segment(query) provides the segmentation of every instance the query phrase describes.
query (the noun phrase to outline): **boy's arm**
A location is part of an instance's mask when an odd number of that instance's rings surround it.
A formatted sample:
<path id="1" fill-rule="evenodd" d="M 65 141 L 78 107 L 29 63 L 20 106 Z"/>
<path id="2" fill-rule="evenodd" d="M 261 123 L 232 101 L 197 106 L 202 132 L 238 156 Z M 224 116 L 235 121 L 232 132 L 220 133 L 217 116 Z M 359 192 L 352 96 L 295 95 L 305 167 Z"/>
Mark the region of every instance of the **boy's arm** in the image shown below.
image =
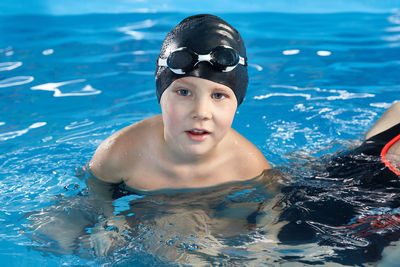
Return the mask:
<path id="1" fill-rule="evenodd" d="M 394 104 L 384 112 L 384 113 L 375 123 L 370 129 L 367 134 L 365 138 L 366 140 L 400 123 L 400 102 L 397 102 Z"/>
<path id="2" fill-rule="evenodd" d="M 114 199 L 112 198 L 112 194 L 115 189 L 112 184 L 98 180 L 96 177 L 92 177 L 90 172 L 89 176 L 86 180 L 87 186 L 89 190 L 89 199 L 92 206 L 96 209 L 98 213 L 104 215 L 103 219 L 99 220 L 91 229 L 91 233 L 88 239 L 88 247 L 92 248 L 97 256 L 105 256 L 120 247 L 125 245 L 125 241 L 123 232 L 128 231 L 129 233 L 130 228 L 123 215 L 114 214 L 115 211 L 114 206 Z"/>

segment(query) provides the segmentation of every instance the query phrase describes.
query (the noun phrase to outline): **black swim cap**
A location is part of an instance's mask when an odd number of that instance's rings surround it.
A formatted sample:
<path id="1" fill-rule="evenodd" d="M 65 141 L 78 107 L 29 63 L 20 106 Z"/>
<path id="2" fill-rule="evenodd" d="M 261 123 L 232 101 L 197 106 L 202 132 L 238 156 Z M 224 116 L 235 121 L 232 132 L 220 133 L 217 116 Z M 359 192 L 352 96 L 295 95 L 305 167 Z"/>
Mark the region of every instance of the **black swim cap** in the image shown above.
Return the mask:
<path id="1" fill-rule="evenodd" d="M 246 58 L 246 51 L 244 43 L 238 31 L 219 17 L 212 15 L 203 14 L 189 17 L 185 19 L 169 32 L 163 42 L 160 54 L 158 58 L 167 58 L 170 52 L 178 48 L 186 47 L 199 54 L 207 54 L 216 47 L 221 45 L 231 47 L 237 51 L 241 57 Z M 190 71 L 183 74 L 177 74 L 173 72 L 167 67 L 161 67 L 157 65 L 155 76 L 158 102 L 162 94 L 172 82 L 180 78 L 189 76 L 202 78 L 225 85 L 232 89 L 237 99 L 238 106 L 241 104 L 246 93 L 248 82 L 248 75 L 246 66 L 239 64 L 232 71 L 224 72 L 217 70 L 208 62 L 200 62 Z"/>

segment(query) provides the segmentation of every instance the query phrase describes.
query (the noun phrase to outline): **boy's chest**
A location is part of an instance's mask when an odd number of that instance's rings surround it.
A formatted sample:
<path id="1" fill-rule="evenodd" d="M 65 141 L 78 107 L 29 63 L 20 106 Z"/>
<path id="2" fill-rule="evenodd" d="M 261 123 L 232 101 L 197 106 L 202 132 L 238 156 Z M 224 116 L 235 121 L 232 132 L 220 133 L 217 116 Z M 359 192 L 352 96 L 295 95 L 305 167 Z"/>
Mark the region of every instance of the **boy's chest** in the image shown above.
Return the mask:
<path id="1" fill-rule="evenodd" d="M 144 161 L 140 162 L 136 162 L 129 170 L 128 175 L 125 180 L 125 183 L 130 187 L 141 190 L 152 190 L 166 188 L 190 188 L 209 187 L 236 180 L 241 180 L 236 175 L 234 168 L 228 164 L 207 164 L 195 166 L 180 164 L 169 164 L 152 161 Z"/>

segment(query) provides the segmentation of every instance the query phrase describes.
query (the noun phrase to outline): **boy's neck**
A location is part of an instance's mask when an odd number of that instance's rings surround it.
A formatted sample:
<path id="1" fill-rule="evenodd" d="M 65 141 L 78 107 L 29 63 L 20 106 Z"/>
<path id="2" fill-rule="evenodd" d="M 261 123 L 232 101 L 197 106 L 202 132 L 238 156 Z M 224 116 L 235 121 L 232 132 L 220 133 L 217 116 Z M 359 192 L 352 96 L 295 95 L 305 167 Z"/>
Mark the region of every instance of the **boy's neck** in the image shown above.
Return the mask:
<path id="1" fill-rule="evenodd" d="M 217 146 L 205 154 L 197 155 L 183 153 L 179 151 L 170 145 L 165 142 L 164 145 L 164 154 L 166 161 L 171 163 L 175 165 L 186 165 L 199 166 L 205 164 L 209 161 L 213 159 L 217 156 Z"/>

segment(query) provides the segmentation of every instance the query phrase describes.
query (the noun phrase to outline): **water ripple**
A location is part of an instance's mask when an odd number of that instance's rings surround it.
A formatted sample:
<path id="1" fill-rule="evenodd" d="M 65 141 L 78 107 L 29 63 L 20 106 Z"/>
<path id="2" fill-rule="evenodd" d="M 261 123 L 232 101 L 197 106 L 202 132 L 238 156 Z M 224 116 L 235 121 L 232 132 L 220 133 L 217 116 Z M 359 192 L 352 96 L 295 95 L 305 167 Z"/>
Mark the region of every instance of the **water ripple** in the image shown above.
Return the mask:
<path id="1" fill-rule="evenodd" d="M 400 26 L 396 26 L 392 27 L 389 27 L 384 30 L 387 32 L 400 32 Z"/>
<path id="2" fill-rule="evenodd" d="M 292 49 L 290 50 L 286 50 L 282 51 L 282 54 L 285 55 L 295 55 L 299 53 L 301 51 L 298 49 Z"/>
<path id="3" fill-rule="evenodd" d="M 34 79 L 34 77 L 30 76 L 16 76 L 14 77 L 1 80 L 0 81 L 0 88 L 13 86 L 20 85 L 32 82 Z"/>
<path id="4" fill-rule="evenodd" d="M 317 55 L 322 56 L 330 56 L 331 55 L 331 51 L 329 51 L 319 50 L 321 51 L 317 51 Z"/>
<path id="5" fill-rule="evenodd" d="M 272 93 L 268 94 L 257 96 L 252 97 L 257 100 L 260 100 L 269 98 L 275 96 L 284 96 L 291 97 L 295 96 L 302 97 L 306 98 L 306 100 L 310 100 L 311 99 L 311 95 L 309 94 L 304 94 L 296 93 L 292 94 L 288 93 Z"/>
<path id="6" fill-rule="evenodd" d="M 137 22 L 128 26 L 126 26 L 118 28 L 118 31 L 120 31 L 124 32 L 133 30 L 142 29 L 150 28 L 156 25 L 156 21 L 149 19 L 143 21 Z"/>
<path id="7" fill-rule="evenodd" d="M 391 103 L 382 102 L 376 103 L 370 103 L 370 106 L 375 107 L 382 108 L 386 109 L 393 105 L 395 103 L 399 101 L 394 101 Z"/>
<path id="8" fill-rule="evenodd" d="M 48 83 L 39 85 L 32 87 L 31 86 L 31 90 L 37 90 L 52 91 L 54 92 L 53 96 L 56 97 L 77 96 L 84 96 L 100 94 L 102 92 L 99 90 L 94 89 L 91 85 L 87 85 L 78 91 L 74 91 L 67 93 L 63 93 L 59 88 L 59 87 L 70 84 L 75 83 L 80 83 L 86 81 L 85 79 L 78 79 L 76 80 L 72 80 L 63 82 L 53 83 Z"/>
<path id="9" fill-rule="evenodd" d="M 151 34 L 151 32 L 143 33 L 145 32 L 137 31 L 137 30 L 141 29 L 145 29 L 153 27 L 156 23 L 154 20 L 148 19 L 147 20 L 141 21 L 128 26 L 118 28 L 118 32 L 119 31 L 131 36 L 136 40 L 140 40 L 145 39 L 146 35 Z"/>
<path id="10" fill-rule="evenodd" d="M 388 16 L 388 21 L 393 24 L 400 24 L 400 13 L 398 12 L 397 12 L 393 14 L 389 17 Z"/>
<path id="11" fill-rule="evenodd" d="M 253 67 L 254 68 L 258 71 L 262 71 L 263 69 L 263 67 L 257 64 L 248 64 L 249 67 Z"/>
<path id="12" fill-rule="evenodd" d="M 12 70 L 17 68 L 21 66 L 22 66 L 22 62 L 4 62 L 0 63 L 0 71 Z"/>
<path id="13" fill-rule="evenodd" d="M 22 135 L 26 133 L 32 129 L 38 128 L 46 125 L 48 123 L 44 122 L 36 122 L 38 123 L 34 123 L 27 128 L 25 129 L 14 131 L 3 133 L 0 134 L 0 141 L 5 141 L 10 139 L 14 139 L 14 138 Z"/>
<path id="14" fill-rule="evenodd" d="M 271 85 L 271 87 L 276 88 L 282 88 L 289 89 L 297 91 L 303 91 L 307 90 L 316 91 L 320 93 L 318 95 L 322 93 L 330 94 L 334 93 L 338 95 L 319 96 L 313 96 L 309 93 L 308 94 L 302 93 L 270 93 L 262 95 L 254 96 L 253 99 L 258 100 L 267 99 L 275 96 L 292 97 L 302 97 L 308 100 L 345 100 L 359 98 L 365 98 L 374 97 L 374 94 L 362 93 L 352 93 L 345 90 L 328 89 L 324 89 L 313 87 L 307 88 L 309 87 L 303 88 L 295 86 L 279 85 Z"/>
<path id="15" fill-rule="evenodd" d="M 84 131 L 80 131 L 75 133 L 70 134 L 58 139 L 56 142 L 59 143 L 70 142 L 68 141 L 79 139 L 87 138 L 91 136 L 96 136 L 96 133 L 102 127 L 95 127 L 97 128 L 92 128 Z M 94 132 L 96 132 L 95 133 L 91 133 Z"/>
<path id="16" fill-rule="evenodd" d="M 78 128 L 90 125 L 94 123 L 93 121 L 88 121 L 90 120 L 86 119 L 80 122 L 76 122 L 76 121 L 69 124 L 70 125 L 65 126 L 65 130 L 69 130 Z"/>
<path id="17" fill-rule="evenodd" d="M 50 55 L 54 53 L 54 50 L 52 49 L 47 49 L 43 51 L 42 50 L 42 54 L 48 56 L 46 55 Z"/>

